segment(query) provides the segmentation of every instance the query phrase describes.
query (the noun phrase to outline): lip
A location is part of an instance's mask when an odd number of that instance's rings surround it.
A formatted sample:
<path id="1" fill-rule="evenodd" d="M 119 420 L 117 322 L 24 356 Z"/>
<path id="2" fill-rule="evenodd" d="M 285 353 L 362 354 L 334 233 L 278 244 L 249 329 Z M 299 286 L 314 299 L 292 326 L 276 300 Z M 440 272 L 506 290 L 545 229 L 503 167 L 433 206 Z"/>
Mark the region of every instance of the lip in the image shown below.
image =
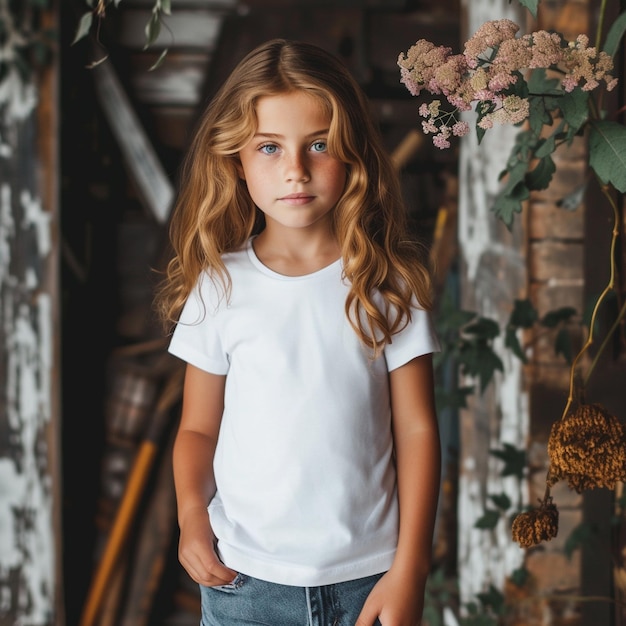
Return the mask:
<path id="1" fill-rule="evenodd" d="M 305 193 L 292 193 L 279 198 L 279 200 L 288 204 L 295 205 L 302 205 L 310 202 L 314 199 L 313 195 Z"/>

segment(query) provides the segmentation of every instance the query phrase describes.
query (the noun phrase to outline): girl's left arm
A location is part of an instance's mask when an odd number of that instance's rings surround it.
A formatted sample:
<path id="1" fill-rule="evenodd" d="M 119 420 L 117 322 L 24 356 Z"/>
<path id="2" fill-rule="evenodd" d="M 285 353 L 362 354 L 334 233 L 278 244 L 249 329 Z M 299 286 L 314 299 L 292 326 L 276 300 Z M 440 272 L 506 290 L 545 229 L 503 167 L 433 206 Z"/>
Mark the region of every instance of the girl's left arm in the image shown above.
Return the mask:
<path id="1" fill-rule="evenodd" d="M 430 572 L 432 547 L 441 475 L 441 453 L 439 433 L 434 397 L 434 379 L 431 353 L 414 359 L 390 373 L 392 423 L 396 460 L 400 520 L 397 552 L 392 566 L 373 589 L 364 606 L 356 626 L 371 626 L 377 617 L 383 626 L 417 626 L 422 616 L 426 581 Z"/>

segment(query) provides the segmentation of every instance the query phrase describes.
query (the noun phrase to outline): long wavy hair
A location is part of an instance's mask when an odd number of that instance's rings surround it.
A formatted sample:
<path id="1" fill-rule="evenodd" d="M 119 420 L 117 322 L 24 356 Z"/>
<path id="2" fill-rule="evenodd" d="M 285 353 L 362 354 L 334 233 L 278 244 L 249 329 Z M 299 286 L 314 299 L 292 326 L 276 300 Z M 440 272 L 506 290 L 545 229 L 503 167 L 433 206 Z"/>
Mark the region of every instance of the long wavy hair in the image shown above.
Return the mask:
<path id="1" fill-rule="evenodd" d="M 238 172 L 239 152 L 251 139 L 256 129 L 255 105 L 259 98 L 302 90 L 317 97 L 327 109 L 331 119 L 328 138 L 328 152 L 346 165 L 347 179 L 343 194 L 333 211 L 333 229 L 341 250 L 344 273 L 351 286 L 345 304 L 346 316 L 363 343 L 378 354 L 410 320 L 412 308 L 416 305 L 428 310 L 432 307 L 431 283 L 422 245 L 411 235 L 398 177 L 372 118 L 366 95 L 344 65 L 326 50 L 304 42 L 274 39 L 256 48 L 241 61 L 223 84 L 200 118 L 195 134 L 181 167 L 177 200 L 170 223 L 170 240 L 173 254 L 166 267 L 164 279 L 157 289 L 155 301 L 160 317 L 169 329 L 173 327 L 201 272 L 206 271 L 221 283 L 227 298 L 230 291 L 230 278 L 222 260 L 222 254 L 242 248 L 250 236 L 263 230 L 264 221 Z M 382 296 L 382 308 L 373 295 L 377 292 Z"/>

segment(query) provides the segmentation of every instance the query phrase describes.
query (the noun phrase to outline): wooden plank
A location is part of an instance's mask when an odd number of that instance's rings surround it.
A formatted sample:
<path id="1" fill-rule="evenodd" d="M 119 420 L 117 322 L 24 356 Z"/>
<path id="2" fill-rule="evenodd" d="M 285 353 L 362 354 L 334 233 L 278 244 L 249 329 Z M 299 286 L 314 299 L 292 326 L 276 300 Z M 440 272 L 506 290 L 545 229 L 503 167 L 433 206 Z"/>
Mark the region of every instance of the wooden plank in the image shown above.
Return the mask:
<path id="1" fill-rule="evenodd" d="M 459 533 L 458 564 L 460 599 L 462 604 L 476 600 L 476 594 L 485 591 L 491 584 L 502 590 L 511 572 L 523 563 L 523 553 L 511 539 L 508 524 L 500 524 L 489 533 L 474 526 L 490 505 L 487 494 L 507 493 L 513 510 L 522 505 L 523 491 L 501 476 L 501 463 L 490 454 L 490 450 L 500 449 L 504 443 L 523 445 L 528 435 L 528 392 L 523 375 L 521 362 L 498 342 L 495 347 L 505 367 L 482 394 L 478 389 L 468 402 L 468 408 L 459 411 L 461 440 L 458 510 Z M 478 146 L 475 132 L 462 137 L 459 165 L 459 200 L 460 306 L 496 320 L 503 328 L 509 317 L 513 299 L 523 296 L 527 283 L 523 223 L 520 215 L 509 232 L 490 209 L 495 195 L 501 189 L 498 173 L 511 150 L 517 129 L 504 126 L 493 134 L 487 134 Z M 466 23 L 461 26 L 462 30 L 473 33 L 487 20 L 506 18 L 519 21 L 520 8 L 504 0 L 469 0 L 463 3 L 466 13 Z M 472 382 L 462 379 L 461 384 Z"/>
<path id="2" fill-rule="evenodd" d="M 367 49 L 371 66 L 390 74 L 393 78 L 392 84 L 397 85 L 402 89 L 406 89 L 400 83 L 400 71 L 397 65 L 398 54 L 405 52 L 419 39 L 424 38 L 438 45 L 450 46 L 455 53 L 460 52 L 458 11 L 451 7 L 451 2 L 444 0 L 426 10 L 407 12 L 387 12 L 373 15 L 370 19 L 375 20 L 375 27 L 367 29 L 368 41 Z"/>
<path id="3" fill-rule="evenodd" d="M 146 133 L 130 103 L 129 99 L 115 73 L 110 61 L 106 60 L 93 68 L 95 84 L 99 100 L 113 133 L 117 140 L 129 171 L 143 201 L 158 222 L 163 223 L 168 219 L 174 197 L 174 190 L 152 146 Z"/>
<path id="4" fill-rule="evenodd" d="M 530 243 L 529 264 L 529 272 L 532 280 L 550 282 L 559 281 L 563 284 L 579 285 L 582 280 L 584 246 L 581 242 L 565 242 L 546 240 L 541 240 Z"/>
<path id="5" fill-rule="evenodd" d="M 154 137 L 163 145 L 181 151 L 185 151 L 188 145 L 197 118 L 198 112 L 197 107 L 173 106 L 153 106 L 151 110 L 151 114 L 154 121 Z"/>
<path id="6" fill-rule="evenodd" d="M 367 56 L 363 41 L 364 15 L 363 10 L 347 8 L 333 8 L 323 5 L 313 7 L 296 5 L 288 8 L 266 7 L 251 7 L 249 11 L 225 21 L 220 39 L 220 44 L 213 57 L 211 74 L 208 82 L 207 97 L 211 97 L 228 76 L 238 61 L 253 48 L 269 39 L 277 37 L 296 38 L 318 45 L 339 56 L 357 80 L 364 83 L 371 79 L 369 68 L 366 61 Z"/>
<path id="7" fill-rule="evenodd" d="M 204 86 L 211 59 L 211 55 L 180 53 L 171 50 L 162 64 L 154 70 L 148 70 L 157 60 L 157 55 L 143 53 L 130 56 L 131 71 L 130 84 L 137 101 L 151 105 L 168 106 L 197 106 L 202 98 Z"/>
<path id="8" fill-rule="evenodd" d="M 132 570 L 128 584 L 128 595 L 121 618 L 118 622 L 118 626 L 149 626 L 153 608 L 159 592 L 170 546 L 175 534 L 176 520 L 176 503 L 172 470 L 172 448 L 175 429 L 172 429 L 168 442 L 160 456 L 160 463 L 153 490 L 148 495 L 146 510 L 140 522 L 136 550 L 133 556 Z"/>
<path id="9" fill-rule="evenodd" d="M 57 274 L 60 256 L 58 199 L 54 193 L 59 174 L 55 130 L 58 126 L 55 92 L 51 82 L 44 91 L 46 103 L 41 111 L 37 110 L 40 84 L 28 83 L 8 89 L 12 101 L 3 100 L 0 110 L 2 141 L 0 211 L 0 367 L 0 524 L 0 587 L 2 591 L 2 623 L 52 625 L 54 616 L 62 615 L 62 537 L 55 534 L 60 528 L 61 493 L 59 401 L 60 339 L 59 317 L 60 293 Z M 55 62 L 43 79 L 55 82 L 59 65 Z"/>
<path id="10" fill-rule="evenodd" d="M 530 240 L 552 239 L 571 240 L 582 240 L 584 235 L 585 207 L 583 201 L 575 211 L 570 211 L 558 206 L 553 202 L 534 201 L 530 203 L 528 214 L 528 235 Z"/>
<path id="11" fill-rule="evenodd" d="M 175 48 L 188 47 L 207 50 L 213 50 L 220 32 L 223 20 L 223 15 L 214 11 L 206 10 L 177 10 L 168 15 L 163 16 L 163 24 L 158 37 L 149 48 L 159 50 L 166 48 Z M 121 12 L 120 22 L 117 35 L 119 44 L 132 49 L 143 49 L 145 41 L 145 28 L 151 17 L 151 11 L 139 9 L 126 9 Z"/>

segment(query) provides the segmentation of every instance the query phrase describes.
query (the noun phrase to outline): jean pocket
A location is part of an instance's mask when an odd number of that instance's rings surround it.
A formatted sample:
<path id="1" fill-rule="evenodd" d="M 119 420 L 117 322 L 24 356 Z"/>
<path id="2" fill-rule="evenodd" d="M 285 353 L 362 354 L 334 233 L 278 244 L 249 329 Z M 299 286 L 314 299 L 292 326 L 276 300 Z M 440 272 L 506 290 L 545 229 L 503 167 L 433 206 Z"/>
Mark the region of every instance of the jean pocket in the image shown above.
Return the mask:
<path id="1" fill-rule="evenodd" d="M 211 589 L 218 591 L 234 591 L 242 587 L 245 582 L 245 576 L 238 572 L 234 579 L 229 583 L 222 585 L 218 585 L 207 587 Z"/>

